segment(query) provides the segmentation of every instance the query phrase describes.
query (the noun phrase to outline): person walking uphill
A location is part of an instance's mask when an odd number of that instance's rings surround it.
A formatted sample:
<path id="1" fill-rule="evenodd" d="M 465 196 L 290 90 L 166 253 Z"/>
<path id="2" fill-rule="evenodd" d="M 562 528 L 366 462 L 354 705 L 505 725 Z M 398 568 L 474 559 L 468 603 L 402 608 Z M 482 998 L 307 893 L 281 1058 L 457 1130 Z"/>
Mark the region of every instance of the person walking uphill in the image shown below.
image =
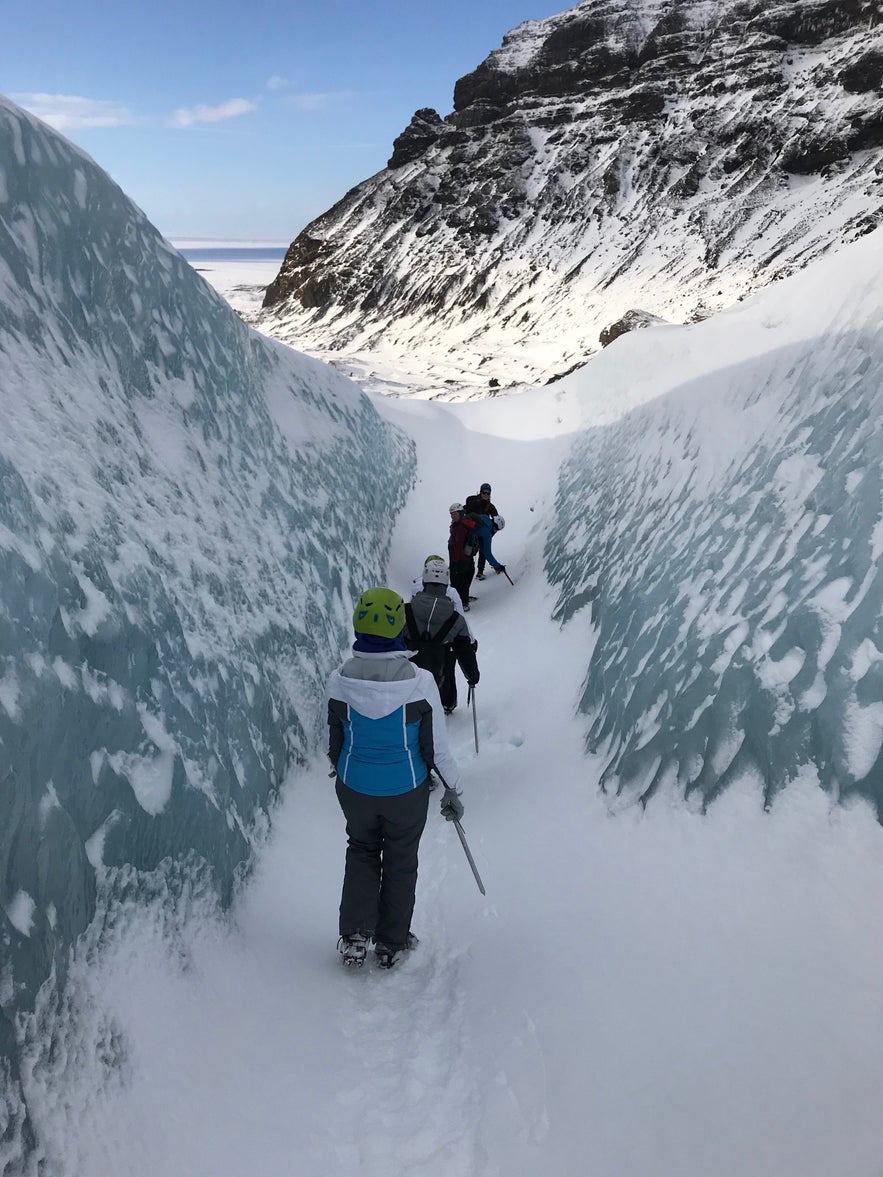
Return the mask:
<path id="1" fill-rule="evenodd" d="M 336 774 L 336 794 L 345 817 L 348 842 L 339 918 L 339 947 L 346 965 L 362 966 L 372 939 L 378 964 L 387 969 L 418 942 L 409 929 L 415 900 L 419 844 L 427 818 L 430 768 L 437 764 L 447 783 L 440 810 L 449 821 L 463 817 L 458 766 L 449 751 L 444 715 L 433 675 L 412 664 L 403 639 L 405 616 L 403 599 L 386 586 L 365 590 L 355 607 L 353 656 L 330 675 L 327 686 L 328 754 Z"/>
<path id="2" fill-rule="evenodd" d="M 492 488 L 489 483 L 485 482 L 480 485 L 479 493 L 468 496 L 464 504 L 464 511 L 468 513 L 475 513 L 490 517 L 496 516 L 500 513 L 491 501 Z M 486 560 L 486 550 L 482 535 L 480 536 L 477 573 L 478 580 L 484 579 L 484 572 Z"/>
<path id="3" fill-rule="evenodd" d="M 476 527 L 476 534 L 480 547 L 479 566 L 485 559 L 492 566 L 496 574 L 506 573 L 506 566 L 497 561 L 493 554 L 492 547 L 493 536 L 504 528 L 505 522 L 502 516 L 497 515 L 490 517 L 483 515 L 478 515 L 479 522 Z M 478 579 L 484 579 L 483 573 L 479 573 Z"/>
<path id="4" fill-rule="evenodd" d="M 475 512 L 466 517 L 462 504 L 454 502 L 449 509 L 451 520 L 448 544 L 449 553 L 450 583 L 460 596 L 464 611 L 469 611 L 469 589 L 475 573 L 475 562 L 474 555 L 479 543 L 475 532 L 479 516 Z"/>
<path id="5" fill-rule="evenodd" d="M 456 607 L 461 604 L 458 595 L 450 590 L 448 569 L 441 557 L 429 557 L 425 563 L 420 591 L 416 592 L 405 608 L 406 619 L 405 640 L 414 652 L 413 663 L 432 673 L 437 684 L 445 713 L 450 714 L 457 706 L 457 694 L 455 669 L 458 662 L 471 688 L 478 684 L 480 675 L 476 654 L 478 644 L 471 631 L 464 614 Z"/>

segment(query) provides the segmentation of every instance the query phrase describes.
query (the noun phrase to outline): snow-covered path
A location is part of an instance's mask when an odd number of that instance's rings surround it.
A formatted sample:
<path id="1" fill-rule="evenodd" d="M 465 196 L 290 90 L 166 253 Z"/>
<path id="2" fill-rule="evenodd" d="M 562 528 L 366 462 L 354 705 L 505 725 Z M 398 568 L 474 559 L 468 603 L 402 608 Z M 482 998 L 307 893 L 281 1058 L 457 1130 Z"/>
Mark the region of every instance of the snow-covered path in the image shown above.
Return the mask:
<path id="1" fill-rule="evenodd" d="M 478 406 L 388 402 L 382 410 L 416 436 L 420 478 L 407 510 L 395 522 L 390 583 L 404 590 L 430 550 L 444 550 L 448 504 L 489 479 L 508 524 L 494 547 L 517 581 L 492 576 L 478 586 L 470 620 L 479 638 L 478 757 L 464 698 L 448 724 L 464 776 L 465 828 L 488 891 L 480 896 L 453 830 L 433 807 L 423 844 L 414 926 L 422 945 L 394 972 L 344 972 L 334 949 L 344 848 L 343 822 L 323 762 L 292 781 L 262 860 L 230 923 L 207 921 L 193 929 L 192 943 L 169 950 L 151 923 L 138 926 L 89 978 L 126 1037 L 125 1082 L 101 1095 L 83 1085 L 67 1107 L 42 1107 L 69 1172 L 97 1177 L 518 1177 L 652 1174 L 656 1177 L 875 1177 L 883 1147 L 876 1106 L 883 1075 L 883 914 L 866 900 L 883 889 L 879 828 L 866 808 L 833 809 L 818 788 L 796 784 L 767 815 L 754 793 L 731 791 L 704 817 L 663 796 L 648 809 L 609 815 L 582 747 L 583 725 L 572 714 L 593 640 L 587 622 L 560 631 L 552 622 L 541 556 L 562 439 L 525 440 L 528 400 Z"/>

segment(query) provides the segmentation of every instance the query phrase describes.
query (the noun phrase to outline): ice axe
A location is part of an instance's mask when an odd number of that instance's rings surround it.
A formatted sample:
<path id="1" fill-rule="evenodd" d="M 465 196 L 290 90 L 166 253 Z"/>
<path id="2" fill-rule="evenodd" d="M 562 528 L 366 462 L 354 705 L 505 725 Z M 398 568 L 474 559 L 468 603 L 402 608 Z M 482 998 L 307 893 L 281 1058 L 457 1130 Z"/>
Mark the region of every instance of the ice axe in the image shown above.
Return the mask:
<path id="1" fill-rule="evenodd" d="M 482 895 L 487 895 L 472 855 L 469 848 L 462 825 L 455 818 L 453 822 L 475 879 L 479 890 Z"/>
<path id="2" fill-rule="evenodd" d="M 471 703 L 473 714 L 474 742 L 476 755 L 479 753 L 479 744 L 477 726 L 477 716 L 475 698 L 475 687 L 471 683 L 468 690 L 467 703 L 468 707 Z"/>
<path id="3" fill-rule="evenodd" d="M 479 890 L 482 895 L 486 895 L 485 889 L 467 842 L 463 828 L 459 820 L 455 818 L 453 822 L 468 862 L 476 882 Z M 443 776 L 437 767 L 433 765 L 433 770 L 438 776 L 444 788 L 448 789 L 449 787 Z"/>

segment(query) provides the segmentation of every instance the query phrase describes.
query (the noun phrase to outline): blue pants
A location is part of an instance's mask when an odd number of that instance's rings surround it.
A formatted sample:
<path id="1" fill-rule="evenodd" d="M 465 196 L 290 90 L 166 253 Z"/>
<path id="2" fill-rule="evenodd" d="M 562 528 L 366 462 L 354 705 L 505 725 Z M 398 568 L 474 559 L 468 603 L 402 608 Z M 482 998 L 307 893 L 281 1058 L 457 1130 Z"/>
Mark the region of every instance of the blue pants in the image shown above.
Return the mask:
<path id="1" fill-rule="evenodd" d="M 485 560 L 495 569 L 500 568 L 500 564 L 494 557 L 491 549 L 492 537 L 492 530 L 489 524 L 486 526 L 483 525 L 476 528 L 476 533 L 478 538 L 480 555 L 479 556 L 478 567 L 479 573 L 483 572 Z"/>

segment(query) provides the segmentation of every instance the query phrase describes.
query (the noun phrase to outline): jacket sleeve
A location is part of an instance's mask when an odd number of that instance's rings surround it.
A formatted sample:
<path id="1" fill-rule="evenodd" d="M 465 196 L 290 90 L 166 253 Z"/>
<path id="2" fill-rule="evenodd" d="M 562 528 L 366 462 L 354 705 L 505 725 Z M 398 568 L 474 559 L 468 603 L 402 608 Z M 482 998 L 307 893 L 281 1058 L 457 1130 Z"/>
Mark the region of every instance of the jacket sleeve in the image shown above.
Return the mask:
<path id="1" fill-rule="evenodd" d="M 415 667 L 425 699 L 430 703 L 431 712 L 424 717 L 422 725 L 431 724 L 429 735 L 432 743 L 432 760 L 448 787 L 459 791 L 460 773 L 449 747 L 445 717 L 437 686 L 433 677 L 429 672 Z M 421 750 L 424 745 L 424 734 L 421 730 Z"/>
<path id="2" fill-rule="evenodd" d="M 344 729 L 343 724 L 346 714 L 346 704 L 340 700 L 333 698 L 330 682 L 327 696 L 328 754 L 332 767 L 336 768 L 342 751 L 344 739 Z"/>
<path id="3" fill-rule="evenodd" d="M 452 643 L 453 650 L 460 668 L 470 685 L 477 685 L 480 680 L 480 674 L 476 654 L 471 641 L 466 635 L 459 635 Z"/>

